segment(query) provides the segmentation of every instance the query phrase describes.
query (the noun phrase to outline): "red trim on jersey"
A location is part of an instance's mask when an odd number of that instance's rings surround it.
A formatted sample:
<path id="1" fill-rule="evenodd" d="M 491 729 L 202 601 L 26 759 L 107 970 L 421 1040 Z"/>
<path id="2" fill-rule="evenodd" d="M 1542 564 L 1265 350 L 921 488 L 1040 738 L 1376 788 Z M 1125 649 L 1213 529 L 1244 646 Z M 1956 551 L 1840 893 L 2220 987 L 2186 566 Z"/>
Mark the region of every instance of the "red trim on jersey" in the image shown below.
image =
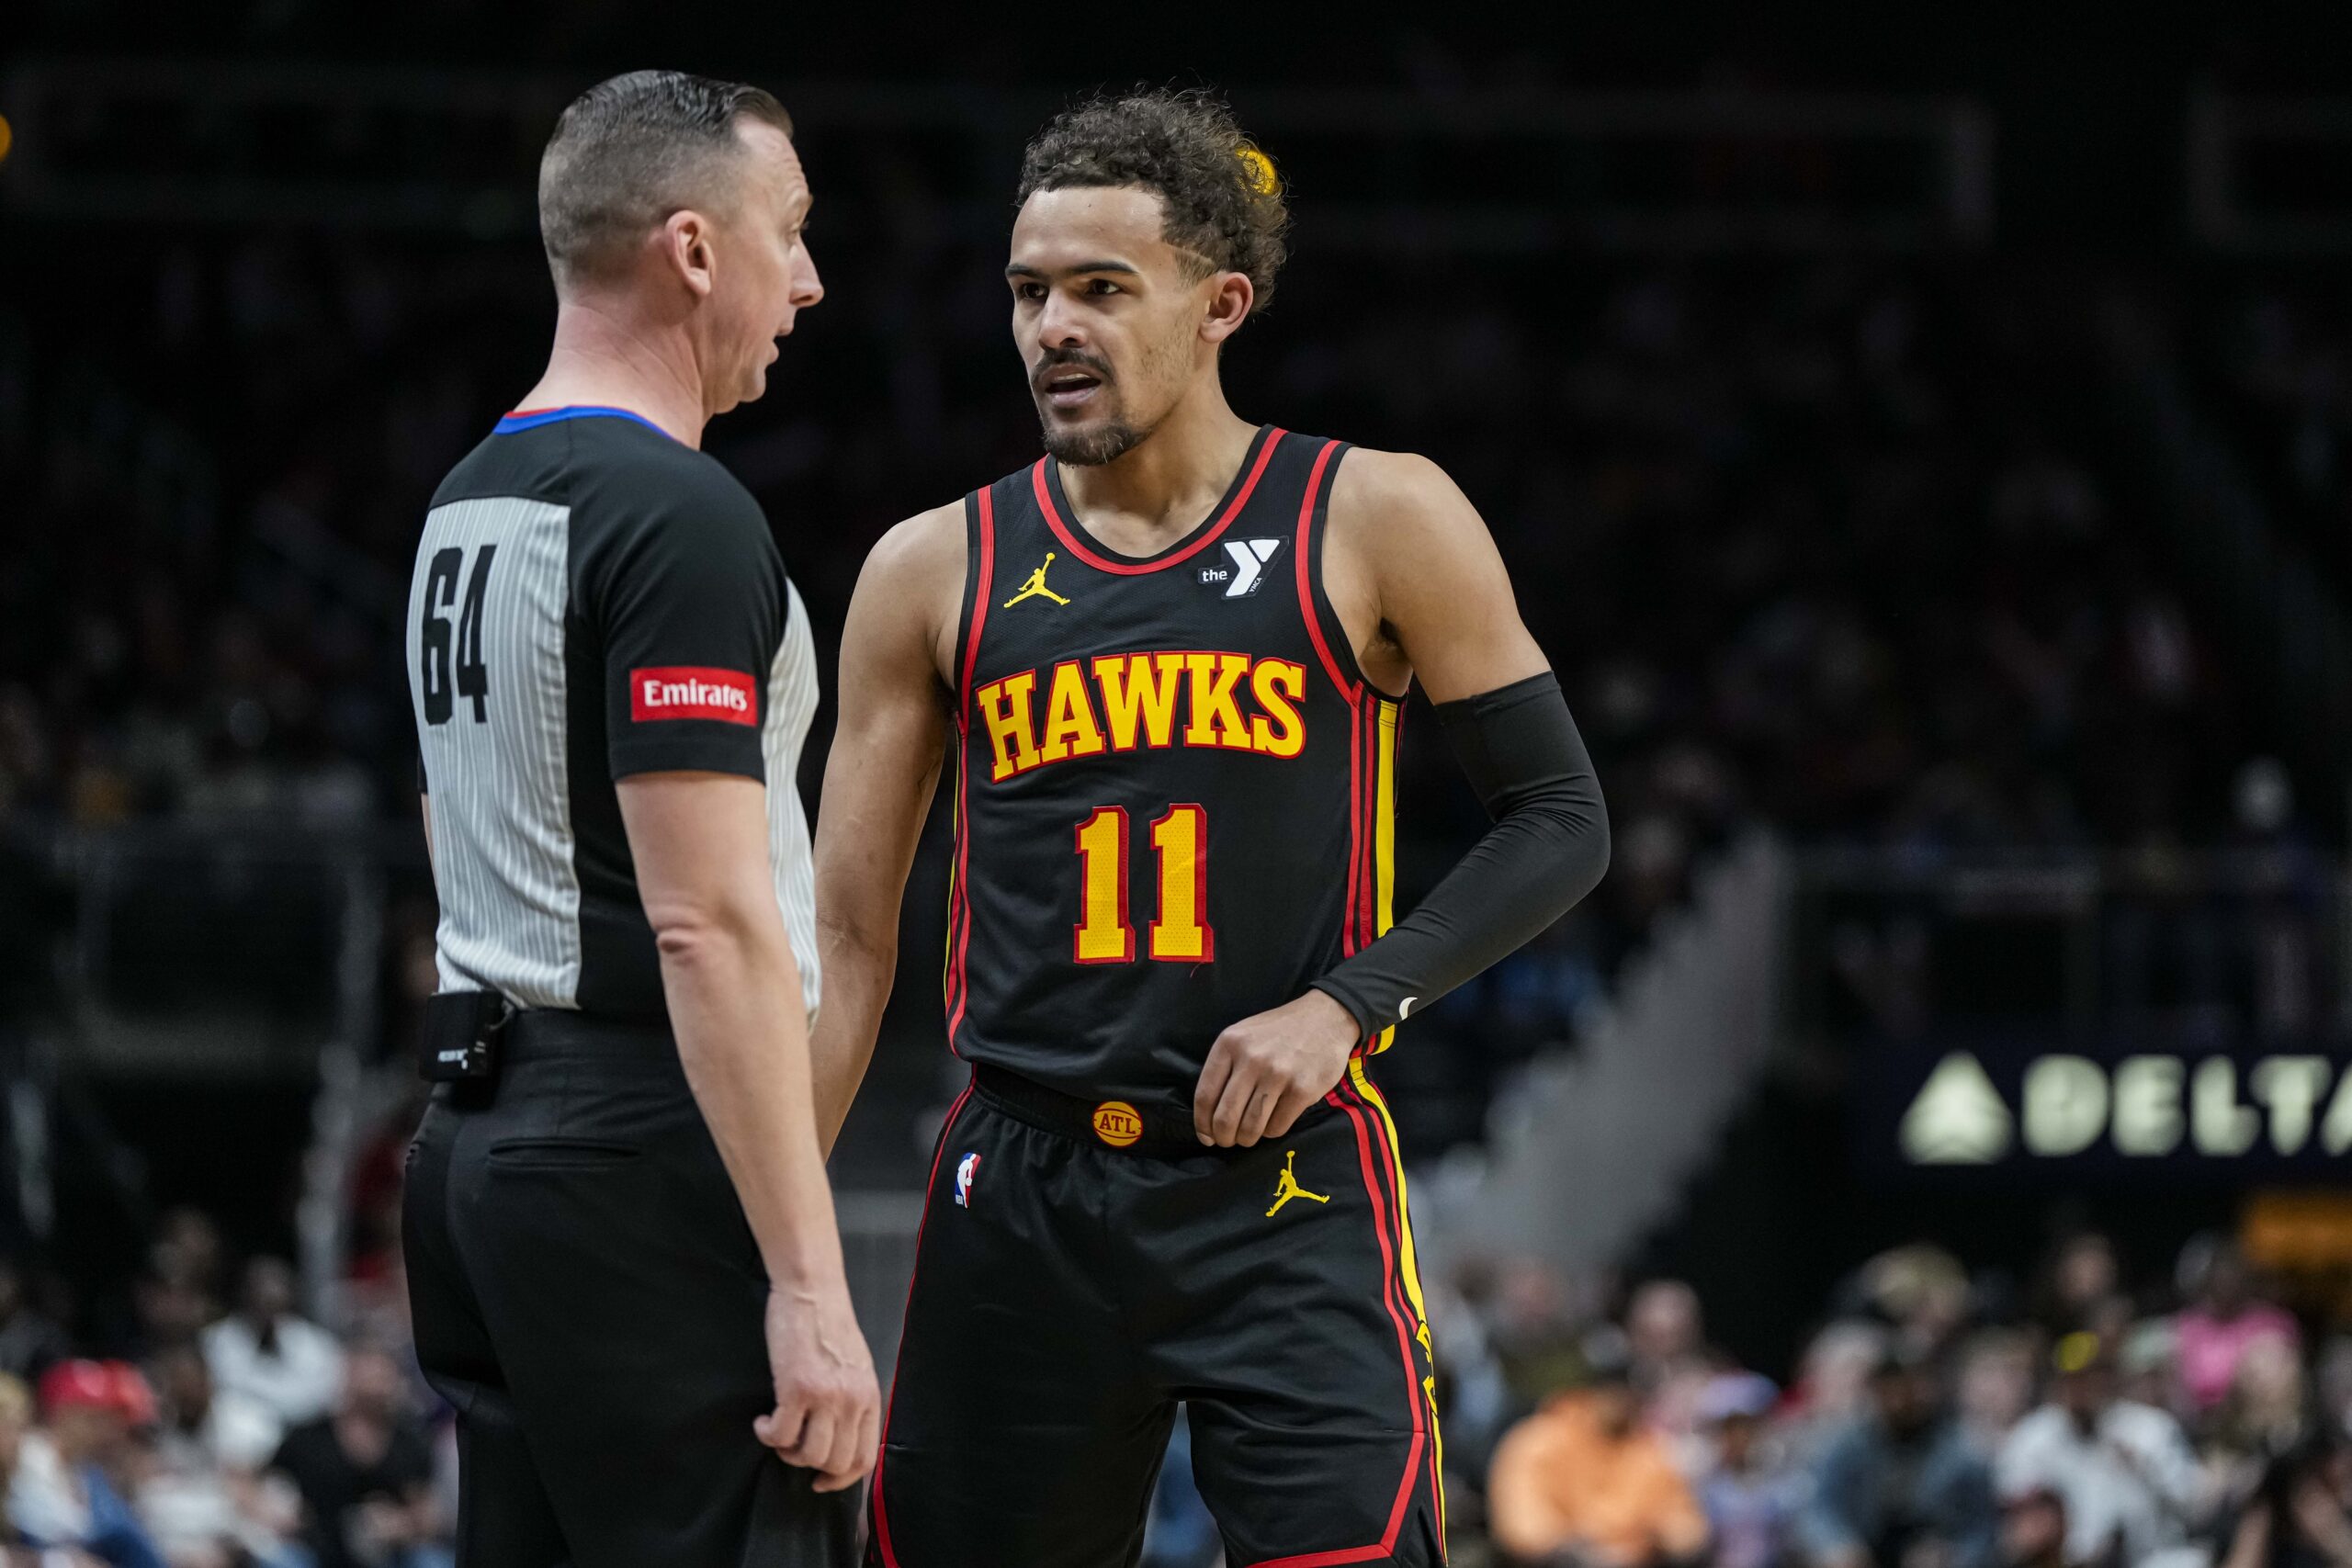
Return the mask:
<path id="1" fill-rule="evenodd" d="M 886 1455 L 890 1407 L 886 1407 L 870 1491 L 877 1546 L 887 1568 L 900 1568 L 891 1543 L 883 1495 L 883 1460 Z M 922 1217 L 919 1221 L 915 1259 L 917 1271 L 920 1268 L 922 1239 L 940 1165 L 953 1126 L 974 1091 L 968 1083 L 951 1107 L 942 1125 L 926 1184 Z M 916 1273 L 910 1272 L 906 1308 L 902 1312 L 901 1341 L 894 1366 L 890 1405 L 894 1407 L 899 1367 L 902 1366 L 905 1344 L 904 1325 L 910 1313 Z"/>
<path id="2" fill-rule="evenodd" d="M 1394 1153 L 1394 1146 L 1387 1142 L 1380 1116 L 1353 1084 L 1351 1077 L 1343 1075 L 1336 1091 L 1361 1111 L 1375 1145 L 1375 1164 L 1383 1193 L 1394 1207 L 1397 1224 L 1394 1226 L 1395 1244 L 1401 1260 L 1405 1218 L 1403 1204 L 1393 1184 L 1395 1167 L 1384 1162 Z M 1387 1279 L 1385 1295 L 1390 1305 L 1411 1321 L 1415 1319 L 1408 1296 L 1403 1287 L 1401 1265 Z"/>
<path id="3" fill-rule="evenodd" d="M 1343 697 L 1352 704 L 1358 700 L 1361 688 L 1343 673 L 1323 633 L 1315 605 L 1310 532 L 1322 481 L 1330 457 L 1340 444 L 1335 440 L 1328 442 L 1318 452 L 1310 471 L 1300 510 L 1295 536 L 1295 568 L 1299 603 L 1308 635 L 1325 670 Z"/>
<path id="4" fill-rule="evenodd" d="M 1426 1329 L 1428 1320 L 1414 1309 L 1400 1265 L 1409 1224 L 1399 1173 L 1404 1169 L 1401 1149 L 1394 1140 L 1389 1120 L 1374 1109 L 1351 1077 L 1343 1077 L 1340 1086 L 1357 1104 L 1364 1108 L 1367 1125 L 1389 1161 L 1381 1165 L 1382 1180 L 1390 1191 L 1395 1207 L 1396 1236 L 1400 1267 L 1391 1280 L 1391 1292 L 1397 1307 Z M 1438 1511 L 1440 1536 L 1443 1535 L 1443 1488 L 1438 1467 L 1437 1449 L 1433 1442 L 1428 1453 L 1433 1506 Z"/>
<path id="5" fill-rule="evenodd" d="M 1396 1308 L 1389 1283 L 1396 1274 L 1396 1254 L 1389 1238 L 1387 1210 L 1380 1179 L 1374 1175 L 1374 1145 L 1363 1113 L 1334 1089 L 1324 1098 L 1348 1116 L 1356 1133 L 1362 1178 L 1372 1204 L 1384 1272 L 1383 1305 L 1395 1325 L 1412 1418 L 1413 1439 L 1386 1526 L 1379 1541 L 1369 1546 L 1292 1556 L 1261 1562 L 1254 1568 L 1314 1568 L 1376 1559 L 1392 1553 L 1421 1468 L 1421 1459 L 1429 1439 L 1421 1388 L 1412 1359 L 1410 1333 Z"/>
<path id="6" fill-rule="evenodd" d="M 1387 1557 L 1391 1548 L 1378 1543 L 1357 1548 L 1291 1556 L 1261 1562 L 1250 1568 L 1339 1568 L 1339 1565 L 1367 1562 Z"/>
<path id="7" fill-rule="evenodd" d="M 979 558 L 972 621 L 964 652 L 957 718 L 959 734 L 967 728 L 973 678 L 978 652 L 992 593 L 994 546 L 993 530 L 993 486 L 977 492 L 979 532 Z"/>
<path id="8" fill-rule="evenodd" d="M 948 1012 L 947 1039 L 952 1054 L 961 1057 L 956 1041 L 967 997 L 966 968 L 971 922 L 968 885 L 970 824 L 969 795 L 968 722 L 977 655 L 992 592 L 994 551 L 992 485 L 978 492 L 979 552 L 972 622 L 964 650 L 956 718 L 958 758 L 955 896 L 950 913 L 950 940 L 956 944 L 946 990 Z"/>
<path id="9" fill-rule="evenodd" d="M 943 971 L 943 1008 L 948 1021 L 947 1040 L 952 1053 L 959 1055 L 953 1036 L 960 1013 L 963 976 L 958 952 L 958 943 L 964 919 L 965 901 L 960 868 L 951 863 L 950 905 Z M 960 857 L 965 835 L 962 813 L 967 794 L 968 765 L 967 753 L 959 740 L 952 857 Z"/>
<path id="10" fill-rule="evenodd" d="M 1192 557 L 1217 539 L 1245 507 L 1275 447 L 1287 433 L 1278 428 L 1270 428 L 1241 486 L 1216 521 L 1172 553 L 1146 561 L 1122 560 L 1106 558 L 1080 540 L 1080 531 L 1067 525 L 1055 506 L 1046 474 L 1049 458 L 1041 458 L 1032 470 L 1033 488 L 1041 511 L 1054 535 L 1081 560 L 1099 570 L 1124 576 L 1142 575 L 1173 566 Z"/>

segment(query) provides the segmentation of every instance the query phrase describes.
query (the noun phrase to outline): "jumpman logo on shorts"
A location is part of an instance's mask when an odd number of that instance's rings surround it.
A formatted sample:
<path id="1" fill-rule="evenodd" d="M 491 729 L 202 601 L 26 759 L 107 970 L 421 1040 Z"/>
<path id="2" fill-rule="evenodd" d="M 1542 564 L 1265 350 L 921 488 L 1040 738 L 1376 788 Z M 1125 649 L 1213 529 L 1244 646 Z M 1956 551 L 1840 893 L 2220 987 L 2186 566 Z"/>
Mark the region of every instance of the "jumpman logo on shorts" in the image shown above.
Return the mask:
<path id="1" fill-rule="evenodd" d="M 1057 604 L 1067 605 L 1069 601 L 1046 586 L 1046 573 L 1057 555 L 1049 551 L 1043 563 L 1029 575 L 1021 590 L 1001 607 L 1008 609 L 1030 597 L 1043 597 Z"/>
<path id="2" fill-rule="evenodd" d="M 1266 1213 L 1266 1217 L 1272 1217 L 1293 1198 L 1302 1198 L 1320 1203 L 1329 1202 L 1329 1195 L 1313 1193 L 1301 1188 L 1296 1180 L 1294 1168 L 1295 1150 L 1287 1151 L 1284 1169 L 1279 1175 L 1274 1202 Z"/>

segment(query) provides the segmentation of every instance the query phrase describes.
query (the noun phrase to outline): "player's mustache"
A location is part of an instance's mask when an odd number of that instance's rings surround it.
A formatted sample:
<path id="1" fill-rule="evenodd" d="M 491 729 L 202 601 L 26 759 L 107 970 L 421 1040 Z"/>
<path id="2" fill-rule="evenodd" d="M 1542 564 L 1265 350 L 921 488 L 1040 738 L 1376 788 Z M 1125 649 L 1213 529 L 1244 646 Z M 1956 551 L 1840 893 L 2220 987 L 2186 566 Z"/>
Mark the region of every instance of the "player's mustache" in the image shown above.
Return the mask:
<path id="1" fill-rule="evenodd" d="M 1042 392 L 1046 379 L 1055 370 L 1067 367 L 1074 367 L 1086 370 L 1106 384 L 1115 379 L 1107 362 L 1080 349 L 1048 350 L 1041 358 L 1033 373 L 1033 389 Z"/>

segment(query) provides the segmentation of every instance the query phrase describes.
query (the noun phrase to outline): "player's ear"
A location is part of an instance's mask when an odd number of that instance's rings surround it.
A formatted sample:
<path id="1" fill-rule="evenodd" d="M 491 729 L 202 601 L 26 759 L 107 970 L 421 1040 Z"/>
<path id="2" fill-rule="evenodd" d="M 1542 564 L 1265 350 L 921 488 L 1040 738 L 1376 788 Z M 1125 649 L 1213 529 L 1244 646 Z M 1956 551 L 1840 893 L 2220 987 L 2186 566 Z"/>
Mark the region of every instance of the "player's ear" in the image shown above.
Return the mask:
<path id="1" fill-rule="evenodd" d="M 1208 281 L 1209 290 L 1201 332 L 1204 339 L 1213 344 L 1220 344 L 1238 330 L 1250 314 L 1254 299 L 1254 288 L 1246 273 L 1225 271 L 1214 274 Z"/>
<path id="2" fill-rule="evenodd" d="M 689 209 L 673 213 L 666 220 L 662 233 L 662 247 L 664 263 L 673 269 L 689 290 L 699 297 L 707 297 L 712 289 L 715 268 L 711 242 L 711 226 L 702 214 Z"/>

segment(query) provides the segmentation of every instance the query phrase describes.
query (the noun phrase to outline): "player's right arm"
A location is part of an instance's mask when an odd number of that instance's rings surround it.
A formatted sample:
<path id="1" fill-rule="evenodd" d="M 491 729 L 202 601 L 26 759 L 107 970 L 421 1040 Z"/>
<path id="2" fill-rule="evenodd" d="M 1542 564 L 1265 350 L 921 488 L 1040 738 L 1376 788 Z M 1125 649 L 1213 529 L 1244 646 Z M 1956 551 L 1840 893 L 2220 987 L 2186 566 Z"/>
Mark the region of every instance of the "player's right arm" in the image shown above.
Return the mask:
<path id="1" fill-rule="evenodd" d="M 897 967 L 899 922 L 906 881 L 937 781 L 954 699 L 950 682 L 967 564 L 964 505 L 959 502 L 919 514 L 892 528 L 868 555 L 847 614 L 840 655 L 838 724 L 825 774 L 815 842 L 815 908 L 825 998 L 811 1043 L 820 1143 L 830 1152 L 870 1060 Z"/>

